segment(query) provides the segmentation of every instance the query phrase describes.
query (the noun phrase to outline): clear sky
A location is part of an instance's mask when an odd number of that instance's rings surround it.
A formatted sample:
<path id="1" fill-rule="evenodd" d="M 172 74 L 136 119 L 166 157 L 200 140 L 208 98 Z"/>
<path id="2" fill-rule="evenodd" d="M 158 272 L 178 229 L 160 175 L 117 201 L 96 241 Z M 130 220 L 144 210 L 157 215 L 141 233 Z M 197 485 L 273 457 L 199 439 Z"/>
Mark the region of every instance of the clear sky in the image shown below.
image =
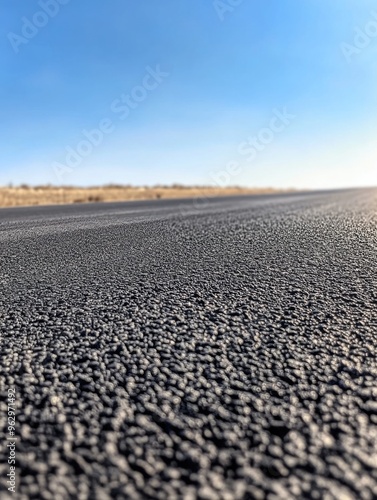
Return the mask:
<path id="1" fill-rule="evenodd" d="M 112 182 L 138 184 L 175 183 L 322 188 L 377 185 L 377 70 L 377 3 L 368 0 L 109 0 L 19 0 L 3 3 L 0 39 L 0 55 L 2 60 L 0 103 L 1 122 L 0 184 L 41 183 L 86 185 Z"/>

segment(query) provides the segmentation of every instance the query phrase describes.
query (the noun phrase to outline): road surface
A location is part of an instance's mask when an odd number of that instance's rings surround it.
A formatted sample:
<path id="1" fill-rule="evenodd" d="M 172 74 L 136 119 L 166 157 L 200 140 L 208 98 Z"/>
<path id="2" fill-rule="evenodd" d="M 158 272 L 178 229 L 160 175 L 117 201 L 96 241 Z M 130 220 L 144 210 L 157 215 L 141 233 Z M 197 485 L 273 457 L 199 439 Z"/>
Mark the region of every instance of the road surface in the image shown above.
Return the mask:
<path id="1" fill-rule="evenodd" d="M 1 406 L 2 450 L 0 498 L 7 499 L 7 389 L 16 388 L 16 494 L 8 498 L 65 500 L 70 499 L 255 499 L 377 499 L 377 189 L 199 200 L 181 200 L 6 209 L 0 210 L 0 262 Z"/>

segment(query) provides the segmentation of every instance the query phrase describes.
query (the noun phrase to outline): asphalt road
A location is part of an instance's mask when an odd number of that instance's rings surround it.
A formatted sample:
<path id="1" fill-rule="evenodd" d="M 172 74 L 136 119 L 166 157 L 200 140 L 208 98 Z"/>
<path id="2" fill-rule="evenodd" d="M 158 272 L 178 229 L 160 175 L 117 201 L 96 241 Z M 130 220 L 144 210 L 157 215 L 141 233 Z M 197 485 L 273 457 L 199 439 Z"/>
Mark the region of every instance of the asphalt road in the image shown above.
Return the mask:
<path id="1" fill-rule="evenodd" d="M 8 388 L 16 387 L 16 494 L 8 498 L 30 499 L 224 499 L 377 499 L 377 190 L 346 191 L 202 200 L 187 200 L 0 210 L 0 258 L 1 408 L 2 450 L 6 455 L 0 466 L 1 498 L 7 499 L 6 401 Z"/>

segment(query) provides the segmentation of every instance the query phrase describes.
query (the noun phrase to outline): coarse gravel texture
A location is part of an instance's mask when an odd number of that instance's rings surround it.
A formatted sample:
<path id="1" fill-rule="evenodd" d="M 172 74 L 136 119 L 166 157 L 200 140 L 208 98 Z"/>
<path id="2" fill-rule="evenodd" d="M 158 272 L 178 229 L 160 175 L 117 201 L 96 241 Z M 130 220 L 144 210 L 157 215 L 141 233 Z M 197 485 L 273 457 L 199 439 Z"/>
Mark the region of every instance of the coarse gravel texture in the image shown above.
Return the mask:
<path id="1" fill-rule="evenodd" d="M 377 189 L 235 198 L 0 210 L 0 234 L 1 434 L 4 453 L 8 388 L 15 385 L 17 404 L 17 494 L 8 496 L 5 478 L 9 467 L 4 459 L 0 465 L 0 498 L 61 500 L 70 499 L 287 499 L 364 500 L 377 499 L 377 285 Z"/>

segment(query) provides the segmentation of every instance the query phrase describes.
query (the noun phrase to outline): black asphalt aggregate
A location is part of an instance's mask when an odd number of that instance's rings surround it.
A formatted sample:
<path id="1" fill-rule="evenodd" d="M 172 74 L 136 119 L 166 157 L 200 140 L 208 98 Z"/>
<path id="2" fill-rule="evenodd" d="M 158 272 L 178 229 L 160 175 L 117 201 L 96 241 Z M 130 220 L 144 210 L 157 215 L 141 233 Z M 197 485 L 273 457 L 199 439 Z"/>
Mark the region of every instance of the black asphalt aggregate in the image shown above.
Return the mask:
<path id="1" fill-rule="evenodd" d="M 303 499 L 377 499 L 377 189 L 360 189 L 264 196 L 4 209 L 0 210 L 0 294 L 1 376 L 0 437 L 5 459 L 0 462 L 0 498 L 64 500 L 69 499 Z M 6 482 L 7 388 L 16 387 L 16 494 L 9 494 Z"/>

